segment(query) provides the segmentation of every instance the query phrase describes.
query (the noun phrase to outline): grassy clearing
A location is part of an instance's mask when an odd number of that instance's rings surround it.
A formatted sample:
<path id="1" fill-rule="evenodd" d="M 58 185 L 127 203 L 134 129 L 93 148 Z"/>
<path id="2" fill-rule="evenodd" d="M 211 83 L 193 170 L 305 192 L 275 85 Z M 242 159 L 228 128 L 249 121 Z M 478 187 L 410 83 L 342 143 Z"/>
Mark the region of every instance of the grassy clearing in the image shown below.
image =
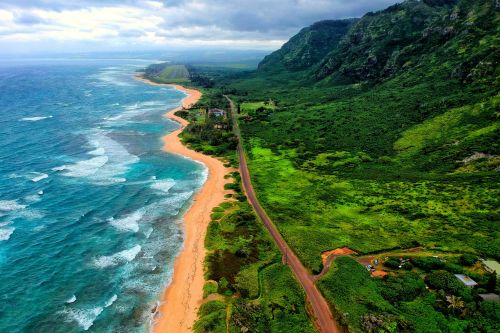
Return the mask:
<path id="1" fill-rule="evenodd" d="M 166 67 L 158 74 L 157 78 L 163 82 L 168 83 L 182 83 L 189 82 L 189 72 L 185 65 L 172 65 Z"/>
<path id="2" fill-rule="evenodd" d="M 163 63 L 161 64 L 156 64 L 148 66 L 145 70 L 145 77 L 155 82 L 161 83 L 184 84 L 190 82 L 190 73 L 185 65 L 171 65 L 168 63 Z"/>

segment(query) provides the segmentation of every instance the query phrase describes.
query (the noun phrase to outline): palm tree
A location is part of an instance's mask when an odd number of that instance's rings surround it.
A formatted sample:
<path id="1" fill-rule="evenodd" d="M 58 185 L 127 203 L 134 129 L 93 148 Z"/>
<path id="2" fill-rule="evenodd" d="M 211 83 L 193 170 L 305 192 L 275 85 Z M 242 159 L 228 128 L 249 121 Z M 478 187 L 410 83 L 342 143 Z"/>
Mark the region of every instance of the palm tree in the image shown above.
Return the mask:
<path id="1" fill-rule="evenodd" d="M 462 310 L 465 306 L 465 304 L 463 300 L 459 297 L 453 295 L 447 299 L 448 304 L 449 302 L 448 308 L 451 309 L 454 314 L 456 310 Z"/>

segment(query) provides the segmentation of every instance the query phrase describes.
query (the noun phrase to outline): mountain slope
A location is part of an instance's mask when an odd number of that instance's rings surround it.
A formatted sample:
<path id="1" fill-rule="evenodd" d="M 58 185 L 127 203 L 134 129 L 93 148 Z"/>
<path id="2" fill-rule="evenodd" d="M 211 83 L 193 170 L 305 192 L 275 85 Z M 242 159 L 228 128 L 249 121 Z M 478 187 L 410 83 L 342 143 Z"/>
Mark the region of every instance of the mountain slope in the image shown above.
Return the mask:
<path id="1" fill-rule="evenodd" d="M 356 21 L 358 19 L 349 19 L 345 20 L 327 20 L 318 22 L 308 27 L 303 29 L 286 43 L 277 51 L 265 57 L 258 67 L 259 71 L 264 72 L 274 72 L 282 70 L 288 70 L 292 71 L 303 70 L 308 68 L 322 59 L 329 52 L 333 49 Z"/>
<path id="2" fill-rule="evenodd" d="M 314 71 L 319 80 L 330 76 L 347 79 L 356 82 L 371 80 L 380 81 L 409 70 L 426 68 L 429 63 L 434 67 L 446 67 L 451 78 L 457 78 L 462 81 L 471 81 L 487 75 L 492 76 L 499 74 L 498 69 L 491 65 L 499 62 L 498 31 L 500 24 L 496 1 L 461 1 L 454 5 L 428 5 L 429 1 L 419 1 L 413 0 L 392 6 L 383 11 L 365 16 L 353 27 L 337 46 L 321 62 Z M 437 58 L 442 62 L 436 63 Z"/>

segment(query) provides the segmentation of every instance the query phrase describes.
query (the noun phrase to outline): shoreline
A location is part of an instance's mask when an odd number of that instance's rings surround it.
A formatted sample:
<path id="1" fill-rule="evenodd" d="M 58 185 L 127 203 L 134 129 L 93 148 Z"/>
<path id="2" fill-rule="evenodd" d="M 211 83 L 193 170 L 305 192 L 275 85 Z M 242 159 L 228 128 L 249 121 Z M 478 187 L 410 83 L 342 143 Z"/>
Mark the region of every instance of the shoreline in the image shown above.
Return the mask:
<path id="1" fill-rule="evenodd" d="M 212 210 L 226 199 L 224 195 L 232 192 L 224 189 L 224 184 L 231 182 L 223 177 L 232 170 L 225 167 L 221 161 L 213 157 L 189 149 L 181 142 L 178 136 L 189 122 L 182 118 L 175 116 L 175 112 L 193 106 L 201 97 L 201 92 L 195 89 L 188 88 L 175 84 L 163 84 L 155 83 L 136 74 L 135 78 L 147 84 L 173 87 L 187 94 L 180 106 L 169 111 L 164 116 L 169 119 L 178 122 L 182 127 L 162 137 L 163 143 L 163 151 L 180 155 L 204 164 L 208 170 L 208 175 L 206 181 L 194 197 L 191 205 L 183 216 L 183 223 L 184 243 L 175 260 L 173 274 L 171 281 L 164 291 L 160 303 L 156 309 L 150 329 L 153 333 L 184 332 L 192 332 L 192 327 L 197 318 L 197 311 L 203 300 L 203 286 L 205 282 L 204 273 L 204 260 L 206 252 L 204 242 Z"/>

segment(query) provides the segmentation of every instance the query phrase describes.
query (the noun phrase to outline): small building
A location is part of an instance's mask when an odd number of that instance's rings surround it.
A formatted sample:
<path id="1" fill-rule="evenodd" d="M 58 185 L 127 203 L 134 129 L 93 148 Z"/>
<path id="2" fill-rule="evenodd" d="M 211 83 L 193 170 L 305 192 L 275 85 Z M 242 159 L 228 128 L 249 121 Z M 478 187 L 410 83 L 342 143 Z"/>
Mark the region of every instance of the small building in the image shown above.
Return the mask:
<path id="1" fill-rule="evenodd" d="M 485 294 L 479 294 L 479 296 L 482 300 L 486 301 L 499 302 L 500 300 L 500 296 L 494 293 L 487 293 Z"/>
<path id="2" fill-rule="evenodd" d="M 499 275 L 500 277 L 500 264 L 495 260 L 489 259 L 491 260 L 482 260 L 482 262 L 486 270 L 491 273 L 496 273 L 498 278 Z"/>
<path id="3" fill-rule="evenodd" d="M 455 274 L 455 277 L 461 281 L 466 287 L 471 288 L 472 288 L 477 285 L 477 283 L 469 277 L 465 275 L 461 274 Z"/>
<path id="4" fill-rule="evenodd" d="M 215 108 L 208 110 L 209 117 L 211 115 L 212 115 L 216 117 L 224 117 L 225 115 L 225 111 L 221 109 Z"/>

